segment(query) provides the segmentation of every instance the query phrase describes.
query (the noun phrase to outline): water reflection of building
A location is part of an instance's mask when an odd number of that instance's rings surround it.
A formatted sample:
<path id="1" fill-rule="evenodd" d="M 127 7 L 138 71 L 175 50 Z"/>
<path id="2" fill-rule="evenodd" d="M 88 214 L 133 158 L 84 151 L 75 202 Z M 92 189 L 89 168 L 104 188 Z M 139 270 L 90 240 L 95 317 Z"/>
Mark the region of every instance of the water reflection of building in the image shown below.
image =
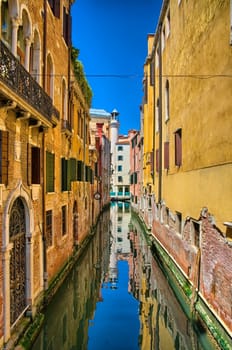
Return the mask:
<path id="1" fill-rule="evenodd" d="M 130 289 L 133 294 L 140 302 L 139 314 L 140 318 L 140 350 L 153 349 L 168 349 L 172 350 L 177 349 L 217 349 L 216 345 L 211 343 L 207 337 L 204 330 L 199 338 L 194 330 L 194 325 L 189 320 L 182 308 L 184 304 L 184 295 L 181 296 L 183 302 L 182 307 L 176 297 L 168 281 L 168 278 L 163 273 L 160 267 L 152 254 L 151 250 L 139 226 L 133 221 L 130 225 L 130 241 L 131 247 L 130 264 Z M 181 291 L 176 289 L 175 293 L 181 293 Z"/>
<path id="2" fill-rule="evenodd" d="M 109 213 L 105 212 L 101 219 L 99 220 L 96 234 L 93 236 L 92 241 L 77 263 L 74 267 L 70 274 L 56 294 L 53 301 L 49 305 L 46 311 L 45 318 L 40 335 L 33 346 L 32 350 L 51 349 L 60 349 L 64 350 L 77 349 L 87 349 L 88 339 L 88 333 L 89 323 L 93 318 L 96 304 L 101 298 L 101 269 L 109 260 L 109 244 L 107 239 L 109 231 Z"/>
<path id="3" fill-rule="evenodd" d="M 128 238 L 128 227 L 130 220 L 130 207 L 129 203 L 125 202 L 111 202 L 110 219 L 111 223 L 110 238 L 110 259 L 108 275 L 105 275 L 104 281 L 105 283 L 109 282 L 111 288 L 117 288 L 118 273 L 117 262 L 119 260 L 129 259 L 128 258 L 130 250 L 130 242 Z"/>

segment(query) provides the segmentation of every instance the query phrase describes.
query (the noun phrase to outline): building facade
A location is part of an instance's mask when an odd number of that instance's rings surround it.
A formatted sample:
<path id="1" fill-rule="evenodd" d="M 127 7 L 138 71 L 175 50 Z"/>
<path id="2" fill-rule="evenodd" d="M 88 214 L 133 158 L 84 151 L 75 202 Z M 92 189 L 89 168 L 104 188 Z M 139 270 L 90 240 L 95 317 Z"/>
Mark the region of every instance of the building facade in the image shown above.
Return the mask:
<path id="1" fill-rule="evenodd" d="M 89 112 L 90 102 L 80 88 L 75 72 L 76 61 L 71 58 L 71 7 L 73 0 L 48 1 L 5 0 L 0 2 L 1 21 L 0 42 L 0 213 L 1 230 L 0 241 L 1 248 L 0 271 L 0 346 L 7 343 L 20 321 L 26 316 L 34 316 L 45 292 L 50 286 L 55 277 L 64 267 L 67 261 L 87 237 L 90 228 L 101 208 L 92 209 L 95 203 L 93 196 L 94 186 L 94 171 L 97 160 L 91 157 L 90 147 Z"/>
<path id="2" fill-rule="evenodd" d="M 152 234 L 163 246 L 197 291 L 197 297 L 207 303 L 216 315 L 223 329 L 230 335 L 232 330 L 231 287 L 232 268 L 228 261 L 232 261 L 232 220 L 231 215 L 232 177 L 231 116 L 232 104 L 231 100 L 232 82 L 231 11 L 231 2 L 218 0 L 204 1 L 168 1 L 164 0 L 160 15 L 156 33 L 148 36 L 148 53 L 144 68 L 143 134 L 144 139 L 143 186 L 144 209 L 141 213 L 148 227 L 152 228 Z"/>

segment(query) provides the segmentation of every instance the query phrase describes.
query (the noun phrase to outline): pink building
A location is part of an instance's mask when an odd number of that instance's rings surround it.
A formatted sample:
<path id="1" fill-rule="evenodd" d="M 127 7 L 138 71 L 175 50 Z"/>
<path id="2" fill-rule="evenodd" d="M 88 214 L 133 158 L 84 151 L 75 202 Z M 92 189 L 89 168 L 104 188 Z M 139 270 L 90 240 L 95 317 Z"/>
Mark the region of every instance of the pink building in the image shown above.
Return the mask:
<path id="1" fill-rule="evenodd" d="M 141 169 L 140 165 L 141 161 L 141 154 L 140 149 L 141 145 L 140 140 L 140 133 L 138 130 L 131 139 L 130 142 L 130 186 L 131 200 L 131 204 L 135 209 L 139 209 L 140 188 L 141 186 L 141 173 L 140 169 Z"/>

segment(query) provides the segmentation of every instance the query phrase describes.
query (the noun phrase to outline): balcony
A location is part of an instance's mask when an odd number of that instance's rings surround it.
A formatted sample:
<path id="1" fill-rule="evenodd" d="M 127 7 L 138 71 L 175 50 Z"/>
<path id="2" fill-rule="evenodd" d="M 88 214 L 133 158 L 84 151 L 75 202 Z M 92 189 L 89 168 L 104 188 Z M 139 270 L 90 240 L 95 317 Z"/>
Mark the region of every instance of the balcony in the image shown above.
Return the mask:
<path id="1" fill-rule="evenodd" d="M 40 114 L 48 121 L 56 125 L 59 118 L 59 112 L 53 105 L 52 100 L 42 88 L 29 73 L 20 63 L 17 58 L 13 55 L 3 42 L 0 39 L 0 82 L 4 83 L 7 87 L 28 104 L 33 108 Z M 11 98 L 8 93 L 8 97 L 6 94 L 6 100 Z M 52 117 L 55 117 L 55 121 L 52 120 Z"/>
<path id="2" fill-rule="evenodd" d="M 62 125 L 61 123 L 62 132 L 68 135 L 71 135 L 72 133 L 72 129 L 71 124 L 68 120 L 64 119 L 62 119 Z"/>

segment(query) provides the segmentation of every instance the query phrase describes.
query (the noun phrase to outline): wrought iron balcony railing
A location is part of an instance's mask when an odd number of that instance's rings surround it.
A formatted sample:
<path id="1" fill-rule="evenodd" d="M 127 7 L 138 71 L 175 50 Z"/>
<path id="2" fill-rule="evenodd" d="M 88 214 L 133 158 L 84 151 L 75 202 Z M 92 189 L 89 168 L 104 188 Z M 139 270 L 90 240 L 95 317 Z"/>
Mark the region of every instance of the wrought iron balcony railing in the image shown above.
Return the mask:
<path id="1" fill-rule="evenodd" d="M 20 63 L 17 58 L 13 55 L 4 43 L 0 39 L 0 80 L 21 97 L 30 105 L 34 108 L 46 118 L 47 118 L 50 122 L 53 114 L 59 120 L 59 111 L 53 106 L 52 99 L 48 95 L 29 73 Z"/>

